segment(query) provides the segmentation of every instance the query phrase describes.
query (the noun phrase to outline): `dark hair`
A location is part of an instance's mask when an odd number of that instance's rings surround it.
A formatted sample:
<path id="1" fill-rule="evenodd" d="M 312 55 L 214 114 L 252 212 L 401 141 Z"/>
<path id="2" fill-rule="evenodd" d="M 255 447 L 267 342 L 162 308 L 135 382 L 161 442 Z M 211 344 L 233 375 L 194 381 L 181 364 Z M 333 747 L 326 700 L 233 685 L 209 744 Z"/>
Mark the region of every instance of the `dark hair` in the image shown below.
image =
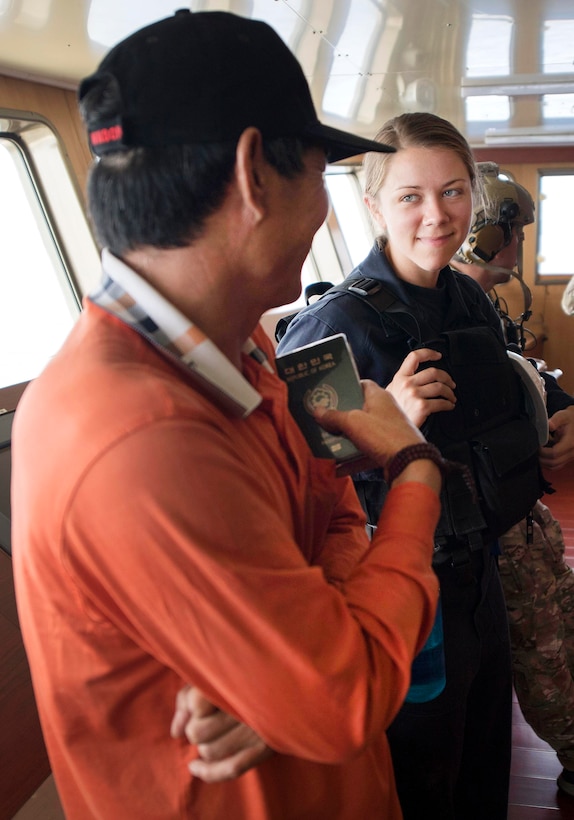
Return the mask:
<path id="1" fill-rule="evenodd" d="M 174 248 L 189 245 L 199 236 L 206 220 L 221 204 L 235 165 L 236 141 L 230 142 L 121 149 L 105 155 L 93 164 L 88 179 L 88 206 L 97 241 L 117 255 L 147 245 L 163 248 Z M 281 175 L 291 178 L 302 172 L 304 153 L 310 144 L 297 138 L 272 138 L 264 141 L 263 146 L 266 159 Z M 81 113 L 87 128 L 95 120 L 114 115 L 121 97 L 115 79 L 88 92 L 81 102 Z"/>

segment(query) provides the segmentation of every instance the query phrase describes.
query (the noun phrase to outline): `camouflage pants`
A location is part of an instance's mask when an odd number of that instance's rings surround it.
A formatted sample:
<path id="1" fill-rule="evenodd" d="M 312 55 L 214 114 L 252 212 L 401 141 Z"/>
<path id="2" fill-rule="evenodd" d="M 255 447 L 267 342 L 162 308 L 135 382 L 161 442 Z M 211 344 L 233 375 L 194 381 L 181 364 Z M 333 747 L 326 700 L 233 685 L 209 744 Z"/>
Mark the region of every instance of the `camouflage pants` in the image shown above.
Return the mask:
<path id="1" fill-rule="evenodd" d="M 512 648 L 515 691 L 524 716 L 535 732 L 556 751 L 560 762 L 565 768 L 574 769 L 574 573 L 564 559 L 564 542 L 561 527 L 545 505 L 538 501 L 533 511 L 533 544 L 526 544 L 526 522 L 518 523 L 500 539 L 502 554 L 499 560 L 501 580 L 506 600 Z"/>

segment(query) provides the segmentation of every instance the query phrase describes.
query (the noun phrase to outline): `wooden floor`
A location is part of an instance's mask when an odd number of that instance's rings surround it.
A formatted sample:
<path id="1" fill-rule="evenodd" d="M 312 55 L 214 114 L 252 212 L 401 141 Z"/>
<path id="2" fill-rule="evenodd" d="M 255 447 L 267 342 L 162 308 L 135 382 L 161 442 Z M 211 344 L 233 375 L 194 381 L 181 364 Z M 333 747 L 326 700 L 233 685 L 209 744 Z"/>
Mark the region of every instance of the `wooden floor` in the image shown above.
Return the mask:
<path id="1" fill-rule="evenodd" d="M 50 776 L 18 812 L 13 816 L 12 820 L 65 820 L 65 816 L 60 803 L 52 775 Z"/>
<path id="2" fill-rule="evenodd" d="M 526 722 L 515 699 L 513 706 L 513 749 L 508 820 L 574 820 L 574 798 L 557 791 L 556 780 L 562 769 L 553 750 L 535 734 Z M 543 500 L 561 523 L 566 545 L 566 557 L 570 565 L 574 568 L 574 468 L 570 466 L 564 470 L 548 476 L 557 492 L 553 495 L 546 495 Z"/>

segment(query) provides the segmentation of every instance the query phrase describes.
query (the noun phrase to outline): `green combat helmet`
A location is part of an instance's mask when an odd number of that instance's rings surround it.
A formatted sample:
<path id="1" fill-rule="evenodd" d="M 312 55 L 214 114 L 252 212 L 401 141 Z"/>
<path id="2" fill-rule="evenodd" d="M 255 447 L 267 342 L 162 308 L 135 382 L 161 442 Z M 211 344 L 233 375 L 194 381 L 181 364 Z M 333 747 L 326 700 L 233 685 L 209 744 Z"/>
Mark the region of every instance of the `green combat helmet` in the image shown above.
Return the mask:
<path id="1" fill-rule="evenodd" d="M 495 306 L 504 322 L 508 339 L 524 347 L 523 326 L 531 315 L 532 294 L 523 279 L 523 227 L 535 221 L 535 206 L 530 193 L 521 185 L 500 174 L 499 166 L 493 162 L 478 163 L 484 190 L 484 201 L 475 206 L 472 224 L 468 235 L 455 257 L 461 262 L 478 265 L 497 273 L 503 273 L 518 280 L 523 292 L 524 309 L 520 317 L 512 319 L 504 312 L 498 298 L 494 297 Z M 517 232 L 518 240 L 516 270 L 510 270 L 491 263 L 499 252 L 511 242 L 513 230 Z"/>
<path id="2" fill-rule="evenodd" d="M 522 238 L 522 229 L 525 225 L 533 223 L 535 206 L 532 197 L 523 186 L 500 175 L 498 164 L 491 162 L 477 163 L 484 186 L 486 203 L 478 205 L 475 209 L 473 220 L 468 236 L 457 254 L 461 261 L 469 263 L 488 263 L 510 242 L 513 227 L 519 228 L 519 238 Z"/>

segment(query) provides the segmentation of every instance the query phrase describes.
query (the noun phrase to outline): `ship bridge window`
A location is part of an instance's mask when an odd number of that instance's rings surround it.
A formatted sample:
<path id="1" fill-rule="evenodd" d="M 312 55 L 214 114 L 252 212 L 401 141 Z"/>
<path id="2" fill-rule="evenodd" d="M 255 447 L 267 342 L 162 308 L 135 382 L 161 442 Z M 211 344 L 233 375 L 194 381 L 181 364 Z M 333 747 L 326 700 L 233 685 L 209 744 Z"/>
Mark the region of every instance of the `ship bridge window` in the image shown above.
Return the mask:
<path id="1" fill-rule="evenodd" d="M 506 15 L 474 14 L 472 20 L 466 53 L 465 77 L 470 78 L 484 78 L 488 85 L 495 78 L 504 78 L 510 76 L 512 68 L 514 22 L 512 18 Z M 468 86 L 465 104 L 465 112 L 468 134 L 471 138 L 482 136 L 486 128 L 507 126 L 512 114 L 510 100 L 507 95 L 471 93 L 472 87 Z"/>
<path id="2" fill-rule="evenodd" d="M 367 209 L 363 202 L 363 195 L 360 177 L 360 169 L 353 166 L 329 166 L 325 174 L 325 184 L 329 195 L 330 205 L 329 213 L 326 220 L 314 237 L 311 250 L 304 264 L 301 278 L 302 290 L 299 299 L 292 303 L 269 311 L 262 318 L 262 324 L 272 339 L 274 338 L 274 329 L 278 319 L 303 307 L 305 303 L 304 291 L 307 286 L 318 281 L 326 281 L 336 284 L 340 283 L 367 255 L 373 243 L 375 234 Z"/>
<path id="3" fill-rule="evenodd" d="M 542 112 L 544 123 L 552 125 L 565 125 L 574 123 L 574 94 L 551 94 L 542 96 Z M 567 120 L 571 122 L 566 123 Z"/>
<path id="4" fill-rule="evenodd" d="M 342 281 L 351 270 L 365 258 L 374 240 L 374 233 L 366 207 L 362 200 L 362 189 L 356 170 L 343 167 L 330 167 L 325 174 L 325 184 L 329 195 L 330 207 L 328 217 L 313 239 L 311 251 L 302 270 L 302 293 L 299 299 L 289 307 L 299 308 L 304 304 L 304 288 L 313 282 L 320 281 L 328 281 L 337 284 Z"/>
<path id="5" fill-rule="evenodd" d="M 24 383 L 36 377 L 60 346 L 80 313 L 80 291 L 96 282 L 95 272 L 99 270 L 98 253 L 56 136 L 46 123 L 17 117 L 15 112 L 0 111 L 0 177 L 2 181 L 0 192 L 0 390 Z M 82 265 L 81 280 L 74 277 L 71 266 L 76 256 Z M 7 406 L 0 394 L 0 409 Z"/>
<path id="6" fill-rule="evenodd" d="M 511 17 L 504 15 L 492 15 L 474 14 L 472 20 L 466 54 L 466 69 L 465 73 L 467 77 L 508 77 L 511 72 L 511 53 L 514 22 Z"/>
<path id="7" fill-rule="evenodd" d="M 542 38 L 542 69 L 544 73 L 570 74 L 572 70 L 572 44 L 574 37 L 574 19 L 546 19 L 544 23 Z"/>
<path id="8" fill-rule="evenodd" d="M 491 128 L 494 124 L 500 124 L 501 127 L 509 122 L 510 114 L 510 100 L 508 96 L 504 95 L 479 95 L 468 97 L 465 102 L 466 112 L 466 119 L 469 125 L 469 133 L 473 136 L 482 132 L 485 123 Z"/>
<path id="9" fill-rule="evenodd" d="M 544 23 L 544 27 L 542 35 L 542 69 L 545 74 L 552 75 L 559 81 L 562 79 L 571 80 L 572 64 L 572 43 L 574 39 L 574 19 L 546 19 Z M 574 121 L 574 93 L 554 93 L 542 95 L 542 117 L 545 124 L 560 126 L 571 126 Z"/>
<path id="10" fill-rule="evenodd" d="M 539 170 L 538 202 L 536 209 L 536 220 L 538 232 L 537 243 L 536 272 L 538 282 L 548 283 L 553 279 L 558 282 L 563 281 L 563 277 L 571 277 L 574 273 L 574 264 L 569 243 L 569 232 L 571 228 L 571 204 L 574 200 L 574 169 L 557 169 L 549 171 Z"/>

